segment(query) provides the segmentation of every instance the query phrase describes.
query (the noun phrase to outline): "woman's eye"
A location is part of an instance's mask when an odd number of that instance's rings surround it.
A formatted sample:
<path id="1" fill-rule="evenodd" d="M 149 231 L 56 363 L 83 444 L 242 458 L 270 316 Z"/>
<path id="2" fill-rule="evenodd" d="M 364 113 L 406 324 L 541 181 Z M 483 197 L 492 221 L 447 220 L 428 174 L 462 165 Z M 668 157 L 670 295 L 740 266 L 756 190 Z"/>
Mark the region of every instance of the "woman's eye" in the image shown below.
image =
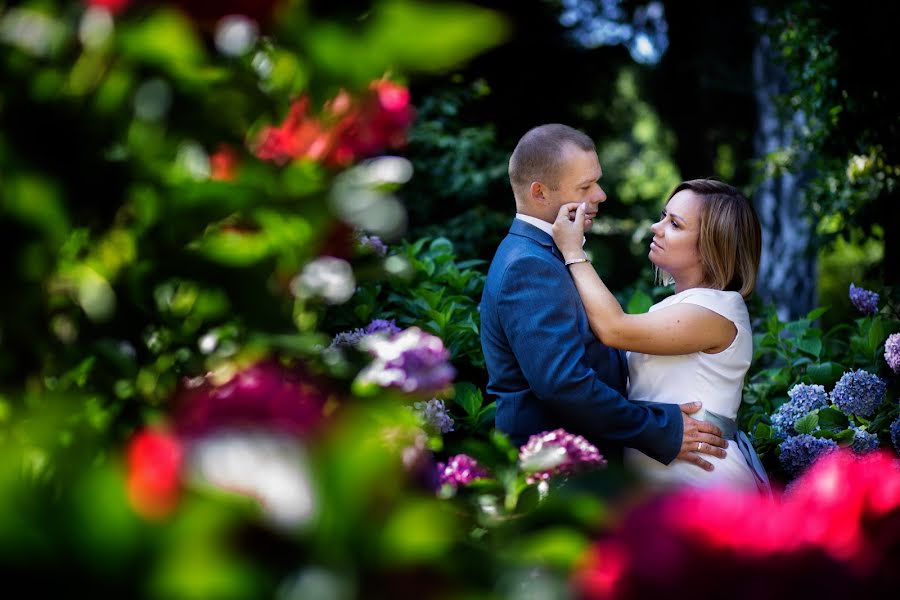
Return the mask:
<path id="1" fill-rule="evenodd" d="M 678 224 L 674 221 L 672 221 L 672 227 L 676 229 L 680 228 L 679 227 Z"/>

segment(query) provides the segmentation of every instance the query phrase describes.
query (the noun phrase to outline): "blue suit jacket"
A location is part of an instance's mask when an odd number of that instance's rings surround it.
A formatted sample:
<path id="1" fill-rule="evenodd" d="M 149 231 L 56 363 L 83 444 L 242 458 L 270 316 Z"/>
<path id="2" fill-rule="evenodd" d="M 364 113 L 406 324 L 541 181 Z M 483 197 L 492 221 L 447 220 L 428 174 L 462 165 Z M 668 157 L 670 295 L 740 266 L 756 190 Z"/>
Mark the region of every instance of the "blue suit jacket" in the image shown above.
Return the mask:
<path id="1" fill-rule="evenodd" d="M 481 303 L 481 340 L 489 376 L 487 391 L 497 402 L 496 427 L 510 436 L 514 443 L 523 444 L 531 434 L 562 427 L 572 433 L 580 434 L 599 447 L 610 461 L 620 460 L 622 447 L 634 447 L 665 464 L 671 462 L 680 450 L 683 426 L 680 408 L 673 404 L 633 403 L 626 399 L 627 363 L 623 352 L 604 346 L 592 333 L 581 301 L 561 254 L 548 234 L 517 218 L 499 247 L 490 267 Z"/>

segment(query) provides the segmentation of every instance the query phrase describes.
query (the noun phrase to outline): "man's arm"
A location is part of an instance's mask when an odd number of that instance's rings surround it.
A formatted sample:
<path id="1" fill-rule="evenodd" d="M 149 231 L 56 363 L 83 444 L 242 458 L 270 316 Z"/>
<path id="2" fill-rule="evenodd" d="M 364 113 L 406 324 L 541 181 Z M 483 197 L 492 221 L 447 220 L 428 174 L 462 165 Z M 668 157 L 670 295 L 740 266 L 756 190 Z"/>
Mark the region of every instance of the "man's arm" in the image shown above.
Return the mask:
<path id="1" fill-rule="evenodd" d="M 503 316 L 503 328 L 518 362 L 534 394 L 576 432 L 590 438 L 607 440 L 638 449 L 664 464 L 670 463 L 681 451 L 684 422 L 679 406 L 666 404 L 638 405 L 632 403 L 602 381 L 588 363 L 585 348 L 574 326 L 579 307 L 574 295 L 566 295 L 560 287 L 569 283 L 561 280 L 556 266 L 538 257 L 525 257 L 512 263 L 503 276 L 498 306 Z"/>

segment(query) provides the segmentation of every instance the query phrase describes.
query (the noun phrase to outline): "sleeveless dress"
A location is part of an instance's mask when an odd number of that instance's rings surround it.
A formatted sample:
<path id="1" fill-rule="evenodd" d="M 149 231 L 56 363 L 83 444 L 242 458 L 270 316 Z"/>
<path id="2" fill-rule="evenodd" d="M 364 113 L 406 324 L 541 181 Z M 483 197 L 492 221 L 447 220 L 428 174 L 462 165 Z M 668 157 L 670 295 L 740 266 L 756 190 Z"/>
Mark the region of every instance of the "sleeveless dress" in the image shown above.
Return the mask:
<path id="1" fill-rule="evenodd" d="M 737 334 L 730 346 L 721 352 L 714 354 L 699 352 L 683 355 L 665 356 L 628 352 L 629 380 L 628 396 L 630 400 L 681 404 L 686 402 L 701 401 L 704 409 L 692 416 L 700 420 L 715 421 L 714 416 L 736 419 L 742 396 L 743 381 L 751 362 L 753 349 L 749 314 L 740 293 L 693 287 L 667 298 L 650 308 L 651 312 L 681 303 L 698 305 L 725 317 L 735 325 Z M 702 487 L 719 486 L 751 490 L 757 489 L 757 478 L 733 440 L 729 441 L 725 460 L 704 453 L 703 458 L 716 468 L 708 472 L 693 464 L 677 459 L 666 466 L 631 448 L 625 451 L 625 467 L 646 481 L 651 487 L 660 488 L 685 485 Z M 705 415 L 707 410 L 717 415 Z"/>

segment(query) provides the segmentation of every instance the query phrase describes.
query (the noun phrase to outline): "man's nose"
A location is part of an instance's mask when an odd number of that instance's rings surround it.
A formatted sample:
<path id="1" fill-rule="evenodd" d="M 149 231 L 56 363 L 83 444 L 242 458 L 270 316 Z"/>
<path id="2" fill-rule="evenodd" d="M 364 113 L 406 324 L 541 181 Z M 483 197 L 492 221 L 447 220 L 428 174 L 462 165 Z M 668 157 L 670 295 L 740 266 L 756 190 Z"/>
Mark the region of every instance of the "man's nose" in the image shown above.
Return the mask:
<path id="1" fill-rule="evenodd" d="M 602 188 L 598 186 L 598 192 L 594 199 L 594 202 L 598 203 L 598 204 L 606 201 L 607 200 L 607 196 L 603 189 Z"/>

